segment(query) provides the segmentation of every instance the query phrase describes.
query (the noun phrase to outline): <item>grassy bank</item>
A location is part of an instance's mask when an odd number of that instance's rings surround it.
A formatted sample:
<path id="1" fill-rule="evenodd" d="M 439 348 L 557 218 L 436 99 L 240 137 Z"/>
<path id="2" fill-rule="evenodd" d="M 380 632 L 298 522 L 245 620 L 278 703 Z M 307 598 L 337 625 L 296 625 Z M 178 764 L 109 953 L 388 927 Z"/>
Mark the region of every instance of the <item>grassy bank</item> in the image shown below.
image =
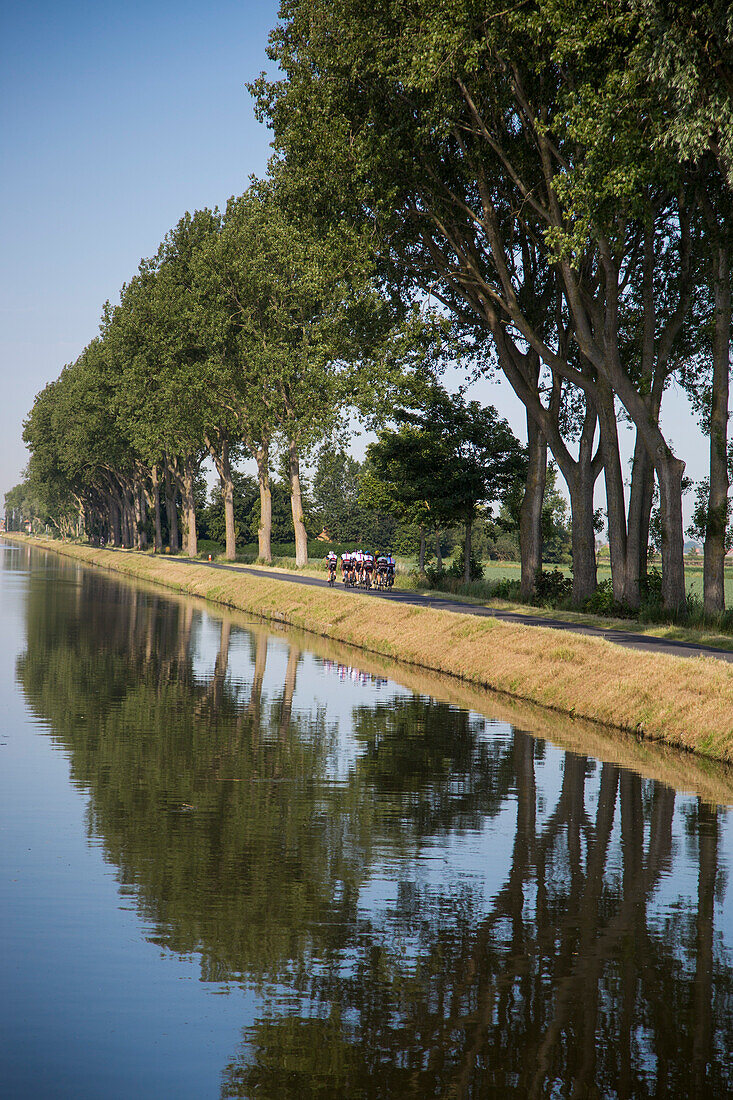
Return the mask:
<path id="1" fill-rule="evenodd" d="M 444 674 L 524 700 L 717 759 L 733 762 L 733 667 L 711 658 L 686 659 L 631 651 L 597 639 L 489 619 L 378 600 L 356 594 L 297 585 L 265 575 L 255 577 L 134 553 L 33 540 L 23 540 L 74 558 L 298 628 L 396 660 Z"/>
<path id="2" fill-rule="evenodd" d="M 415 572 L 415 562 L 399 558 L 395 589 L 423 592 L 433 600 L 443 598 L 472 605 L 489 606 L 539 617 L 550 618 L 609 631 L 633 631 L 639 634 L 733 651 L 733 633 L 730 627 L 733 612 L 729 611 L 722 616 L 707 616 L 702 613 L 700 594 L 695 591 L 695 584 L 702 591 L 702 570 L 686 564 L 686 574 L 691 581 L 687 590 L 696 604 L 691 614 L 680 620 L 670 621 L 660 608 L 649 609 L 638 618 L 618 617 L 610 613 L 573 609 L 566 605 L 524 603 L 501 594 L 501 581 L 519 582 L 520 564 L 509 562 L 484 562 L 485 578 L 468 583 L 448 578 L 438 587 L 431 586 L 425 578 L 421 580 Z M 326 572 L 325 560 L 320 554 L 323 544 L 317 544 L 318 556 L 313 556 L 306 567 L 297 567 L 294 558 L 275 558 L 270 566 L 258 561 L 253 554 L 237 554 L 237 561 L 266 573 L 280 574 L 296 572 L 301 575 L 323 578 Z M 599 581 L 610 581 L 610 569 L 599 566 Z M 223 554 L 213 555 L 216 564 L 229 565 Z M 729 608 L 733 603 L 733 587 L 726 603 Z M 569 567 L 559 566 L 558 570 L 570 576 Z M 733 579 L 726 575 L 726 592 Z"/>

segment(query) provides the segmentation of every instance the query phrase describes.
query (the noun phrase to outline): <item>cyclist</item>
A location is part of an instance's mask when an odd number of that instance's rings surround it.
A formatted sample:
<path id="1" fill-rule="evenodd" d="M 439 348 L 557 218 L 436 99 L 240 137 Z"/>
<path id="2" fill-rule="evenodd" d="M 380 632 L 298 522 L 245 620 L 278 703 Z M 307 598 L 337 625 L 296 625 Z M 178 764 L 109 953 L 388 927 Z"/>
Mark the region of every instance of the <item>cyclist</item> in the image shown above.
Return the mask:
<path id="1" fill-rule="evenodd" d="M 335 583 L 336 575 L 337 561 L 338 561 L 336 553 L 333 550 L 329 550 L 327 557 L 327 566 L 329 575 L 328 578 L 328 582 L 331 586 Z"/>
<path id="2" fill-rule="evenodd" d="M 375 553 L 376 565 L 376 578 L 378 587 L 383 588 L 386 586 L 387 569 L 387 556 L 383 553 Z"/>
<path id="3" fill-rule="evenodd" d="M 365 586 L 367 589 L 371 588 L 374 565 L 374 556 L 368 552 L 364 554 L 363 566 Z"/>
<path id="4" fill-rule="evenodd" d="M 387 569 L 386 584 L 389 589 L 394 585 L 396 565 L 395 559 L 390 552 L 387 556 Z"/>
<path id="5" fill-rule="evenodd" d="M 352 554 L 352 561 L 354 565 L 355 579 L 355 584 L 360 584 L 362 580 L 363 567 L 364 563 L 364 555 L 362 550 L 359 549 Z"/>
<path id="6" fill-rule="evenodd" d="M 342 552 L 340 559 L 342 579 L 346 584 L 350 565 L 350 556 L 348 552 Z"/>

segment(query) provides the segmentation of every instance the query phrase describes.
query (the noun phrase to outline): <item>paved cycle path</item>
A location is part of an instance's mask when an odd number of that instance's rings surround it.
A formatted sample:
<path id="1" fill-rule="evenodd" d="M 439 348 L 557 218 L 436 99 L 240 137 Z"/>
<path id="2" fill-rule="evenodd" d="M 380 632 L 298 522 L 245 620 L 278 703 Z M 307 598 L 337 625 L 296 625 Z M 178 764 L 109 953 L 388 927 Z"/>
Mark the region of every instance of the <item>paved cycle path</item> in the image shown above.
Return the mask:
<path id="1" fill-rule="evenodd" d="M 715 647 L 639 634 L 630 630 L 606 629 L 518 612 L 467 603 L 449 597 L 395 589 L 387 591 L 356 589 L 359 595 L 401 603 L 497 619 L 523 625 L 538 626 L 601 638 L 610 642 L 633 649 L 684 657 L 711 656 L 733 664 L 733 652 Z M 328 588 L 328 581 L 293 573 L 258 569 L 242 565 L 231 565 L 177 557 L 169 559 L 207 566 L 213 569 L 236 572 L 310 586 Z M 348 592 L 355 590 L 345 588 L 339 581 L 337 589 Z"/>

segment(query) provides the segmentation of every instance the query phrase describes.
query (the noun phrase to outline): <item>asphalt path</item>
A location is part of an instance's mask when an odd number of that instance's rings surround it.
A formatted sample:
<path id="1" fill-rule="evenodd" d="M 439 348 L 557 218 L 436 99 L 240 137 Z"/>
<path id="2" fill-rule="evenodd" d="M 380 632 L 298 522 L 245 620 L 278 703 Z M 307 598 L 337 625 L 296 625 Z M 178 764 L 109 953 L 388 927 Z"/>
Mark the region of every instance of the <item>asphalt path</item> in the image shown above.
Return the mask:
<path id="1" fill-rule="evenodd" d="M 600 638 L 615 644 L 638 650 L 684 657 L 709 656 L 733 663 L 733 652 L 715 647 L 639 634 L 629 630 L 605 629 L 529 614 L 467 603 L 447 597 L 395 589 L 384 591 L 373 589 L 344 589 L 342 582 L 337 582 L 337 589 L 376 599 L 495 619 L 530 626 L 537 626 Z M 328 588 L 328 581 L 308 576 L 253 568 L 242 565 L 228 565 L 178 557 L 170 560 L 184 561 L 230 572 L 238 572 L 261 578 L 265 577 L 313 587 Z"/>

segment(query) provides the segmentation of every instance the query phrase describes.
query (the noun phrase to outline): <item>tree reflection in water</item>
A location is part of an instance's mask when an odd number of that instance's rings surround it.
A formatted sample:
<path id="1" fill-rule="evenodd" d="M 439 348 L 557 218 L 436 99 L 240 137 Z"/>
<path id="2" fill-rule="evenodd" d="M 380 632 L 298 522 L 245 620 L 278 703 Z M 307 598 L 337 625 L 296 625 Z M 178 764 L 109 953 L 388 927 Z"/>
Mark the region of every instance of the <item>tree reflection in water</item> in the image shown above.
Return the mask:
<path id="1" fill-rule="evenodd" d="M 262 995 L 261 1017 L 222 1076 L 222 1096 L 588 1097 L 725 1096 L 733 1091 L 732 931 L 716 924 L 726 886 L 720 849 L 722 811 L 616 766 L 547 747 L 524 732 L 494 738 L 484 718 L 392 686 L 356 698 L 350 730 L 339 728 L 309 690 L 299 699 L 305 655 L 290 643 L 282 685 L 268 681 L 268 658 L 285 643 L 223 619 L 213 673 L 197 668 L 194 640 L 202 616 L 189 605 L 79 569 L 74 600 L 63 587 L 36 585 L 29 596 L 27 649 L 17 668 L 26 698 L 70 756 L 75 781 L 90 792 L 90 825 L 149 924 L 151 938 L 175 952 L 199 954 L 205 981 L 244 981 Z M 664 902 L 690 852 L 697 863 L 697 895 Z M 471 874 L 453 872 L 449 859 L 470 838 Z M 232 642 L 249 647 L 244 674 L 230 672 Z M 336 777 L 332 761 L 350 743 L 349 767 Z M 486 875 L 504 860 L 501 886 L 488 891 Z M 381 899 L 367 889 L 381 879 L 395 884 Z"/>

